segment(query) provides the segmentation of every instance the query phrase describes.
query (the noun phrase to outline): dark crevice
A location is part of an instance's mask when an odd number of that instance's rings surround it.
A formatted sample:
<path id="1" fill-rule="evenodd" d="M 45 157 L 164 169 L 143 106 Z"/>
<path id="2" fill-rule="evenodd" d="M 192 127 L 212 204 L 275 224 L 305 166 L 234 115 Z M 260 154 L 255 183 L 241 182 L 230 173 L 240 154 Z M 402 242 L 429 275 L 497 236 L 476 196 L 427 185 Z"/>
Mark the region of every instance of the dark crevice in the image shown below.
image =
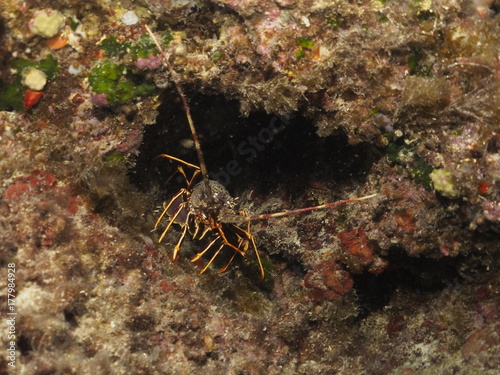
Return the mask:
<path id="1" fill-rule="evenodd" d="M 404 251 L 393 250 L 387 258 L 389 265 L 387 269 L 380 275 L 374 275 L 366 272 L 360 275 L 354 275 L 355 285 L 356 292 L 358 296 L 362 310 L 358 318 L 361 319 L 369 315 L 371 312 L 379 310 L 389 304 L 396 290 L 404 289 L 418 293 L 432 293 L 441 291 L 450 285 L 454 285 L 463 281 L 459 271 L 462 261 L 461 257 L 434 259 L 408 256 Z"/>
<path id="2" fill-rule="evenodd" d="M 249 191 L 253 191 L 254 204 L 264 202 L 275 194 L 286 195 L 296 208 L 319 203 L 308 201 L 305 193 L 310 187 L 332 192 L 332 197 L 342 198 L 342 191 L 351 191 L 352 187 L 363 183 L 370 168 L 380 157 L 370 144 L 349 145 L 345 134 L 340 132 L 328 137 L 317 137 L 315 125 L 307 118 L 298 114 L 287 117 L 270 115 L 262 112 L 253 113 L 248 117 L 241 117 L 238 102 L 227 100 L 222 96 L 210 96 L 193 93 L 186 90 L 193 118 L 211 179 L 216 179 L 224 185 L 233 197 L 247 196 Z M 146 128 L 135 166 L 129 173 L 130 180 L 141 192 L 154 192 L 157 206 L 186 186 L 181 175 L 169 179 L 176 171 L 178 163 L 157 156 L 163 153 L 176 157 L 198 166 L 197 154 L 192 146 L 192 138 L 183 108 L 177 92 L 172 89 L 164 93 L 163 104 L 160 108 L 157 123 Z M 236 257 L 230 269 L 237 268 L 243 263 L 257 265 L 252 251 L 248 257 L 252 262 Z M 214 263 L 214 270 L 223 267 L 232 253 L 222 253 Z M 194 171 L 184 165 L 184 169 L 189 177 Z M 258 249 L 264 250 L 263 245 L 257 244 Z M 205 245 L 201 243 L 197 245 L 202 249 Z M 209 251 L 205 259 L 212 257 Z M 250 267 L 257 275 L 259 271 Z M 241 270 L 249 268 L 245 265 Z"/>
<path id="3" fill-rule="evenodd" d="M 346 136 L 342 133 L 322 138 L 317 136 L 315 127 L 307 118 L 297 115 L 287 118 L 270 115 L 260 112 L 254 113 L 245 118 L 240 116 L 238 102 L 225 100 L 222 96 L 210 96 L 196 95 L 190 101 L 190 106 L 210 176 L 225 185 L 233 196 L 238 196 L 249 187 L 257 187 L 263 194 L 267 194 L 280 184 L 287 186 L 298 195 L 313 181 L 327 188 L 336 188 L 340 185 L 349 185 L 363 180 L 365 175 L 377 157 L 369 144 L 348 145 Z M 174 92 L 170 92 L 165 98 L 156 124 L 147 128 L 136 165 L 130 173 L 132 182 L 141 190 L 148 191 L 155 185 L 172 193 L 183 187 L 183 180 L 179 178 L 172 180 L 167 187 L 164 183 L 177 169 L 176 163 L 163 159 L 154 159 L 158 155 L 164 153 L 180 158 L 190 163 L 199 165 L 194 148 L 185 147 L 186 143 L 192 145 L 192 139 L 183 109 Z"/>
<path id="4" fill-rule="evenodd" d="M 17 347 L 21 353 L 22 356 L 26 356 L 30 354 L 33 350 L 33 346 L 31 340 L 28 336 L 21 334 L 18 336 Z"/>

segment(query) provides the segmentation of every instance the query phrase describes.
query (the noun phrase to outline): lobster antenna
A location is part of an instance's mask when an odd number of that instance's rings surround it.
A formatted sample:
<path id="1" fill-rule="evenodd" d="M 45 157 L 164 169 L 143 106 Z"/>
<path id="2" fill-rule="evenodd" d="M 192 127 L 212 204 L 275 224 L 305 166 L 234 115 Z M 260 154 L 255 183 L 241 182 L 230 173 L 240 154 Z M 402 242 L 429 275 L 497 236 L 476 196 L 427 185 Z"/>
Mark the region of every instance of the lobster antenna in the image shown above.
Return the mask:
<path id="1" fill-rule="evenodd" d="M 294 214 L 320 209 L 326 208 L 338 205 L 355 202 L 363 200 L 372 198 L 378 195 L 377 193 L 361 197 L 345 200 L 335 202 L 321 205 L 280 212 L 267 214 L 254 215 L 250 216 L 236 215 L 226 215 L 222 217 L 223 222 L 231 223 L 246 222 L 256 220 L 279 217 Z"/>
<path id="2" fill-rule="evenodd" d="M 190 111 L 185 94 L 180 83 L 180 75 L 174 70 L 167 57 L 163 49 L 149 27 L 145 25 L 146 30 L 154 42 L 158 50 L 162 56 L 164 65 L 165 65 L 170 73 L 182 102 L 185 113 L 187 118 L 194 143 L 200 165 L 202 176 L 206 191 L 208 193 L 209 199 L 212 199 L 212 194 L 209 182 L 208 174 L 204 158 L 201 147 Z"/>

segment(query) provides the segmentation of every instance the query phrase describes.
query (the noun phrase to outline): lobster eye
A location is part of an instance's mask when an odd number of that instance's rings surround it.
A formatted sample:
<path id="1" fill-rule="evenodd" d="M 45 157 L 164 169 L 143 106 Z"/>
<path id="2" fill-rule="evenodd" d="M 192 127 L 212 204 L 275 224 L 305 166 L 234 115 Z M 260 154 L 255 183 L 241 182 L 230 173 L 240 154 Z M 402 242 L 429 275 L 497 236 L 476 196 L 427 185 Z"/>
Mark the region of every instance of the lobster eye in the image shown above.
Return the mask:
<path id="1" fill-rule="evenodd" d="M 229 205 L 229 203 L 230 203 L 228 199 L 224 199 L 224 198 L 221 194 L 217 193 L 214 193 L 213 196 L 217 201 L 223 203 L 225 205 Z"/>

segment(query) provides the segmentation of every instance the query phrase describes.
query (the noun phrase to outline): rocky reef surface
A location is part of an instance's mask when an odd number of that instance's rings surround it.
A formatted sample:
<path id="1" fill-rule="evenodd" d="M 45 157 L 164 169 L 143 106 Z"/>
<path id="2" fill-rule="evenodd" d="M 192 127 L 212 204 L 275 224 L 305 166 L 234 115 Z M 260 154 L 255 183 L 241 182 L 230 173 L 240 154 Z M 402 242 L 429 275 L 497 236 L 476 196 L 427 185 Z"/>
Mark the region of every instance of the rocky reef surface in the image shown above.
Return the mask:
<path id="1" fill-rule="evenodd" d="M 55 2 L 7 0 L 0 10 L 0 308 L 3 322 L 0 374 L 497 374 L 500 367 L 500 113 L 499 71 L 500 7 L 499 0 L 414 0 L 308 1 L 304 0 L 180 1 L 146 0 L 115 2 L 100 0 Z M 211 256 L 189 262 L 207 243 L 186 237 L 176 262 L 170 259 L 181 232 L 176 224 L 158 244 L 163 226 L 152 232 L 164 202 L 185 186 L 182 178 L 170 178 L 178 165 L 155 156 L 165 153 L 199 165 L 181 99 L 151 37 L 146 34 L 146 24 L 152 29 L 184 87 L 211 177 L 223 183 L 242 209 L 253 215 L 284 211 L 377 193 L 372 199 L 302 214 L 252 221 L 251 226 L 267 276 L 262 281 L 254 254 L 236 258 L 224 274 L 216 272 L 232 254 L 228 249 L 203 275 L 198 275 Z"/>

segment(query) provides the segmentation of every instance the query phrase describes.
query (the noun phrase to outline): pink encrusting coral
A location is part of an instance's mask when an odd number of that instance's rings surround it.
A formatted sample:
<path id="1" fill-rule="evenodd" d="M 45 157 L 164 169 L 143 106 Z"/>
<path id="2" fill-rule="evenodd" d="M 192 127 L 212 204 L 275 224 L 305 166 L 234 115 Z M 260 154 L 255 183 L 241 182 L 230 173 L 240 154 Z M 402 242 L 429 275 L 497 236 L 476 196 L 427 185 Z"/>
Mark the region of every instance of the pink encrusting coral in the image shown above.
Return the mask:
<path id="1" fill-rule="evenodd" d="M 304 287 L 308 289 L 309 294 L 313 300 L 319 302 L 327 300 L 336 300 L 351 290 L 353 286 L 353 280 L 349 273 L 345 270 L 342 267 L 339 263 L 332 260 L 329 260 L 317 266 L 306 274 L 304 281 Z"/>
<path id="2" fill-rule="evenodd" d="M 34 196 L 42 194 L 46 191 L 48 196 L 54 196 L 58 198 L 55 200 L 62 204 L 69 214 L 75 214 L 78 208 L 77 199 L 73 197 L 74 191 L 68 186 L 58 186 L 58 181 L 52 175 L 47 172 L 39 170 L 35 170 L 29 175 L 16 178 L 12 184 L 8 186 L 4 194 L 3 199 L 7 203 L 11 201 L 18 201 L 26 199 L 30 199 Z"/>
<path id="3" fill-rule="evenodd" d="M 348 232 L 340 232 L 337 236 L 341 241 L 341 245 L 348 255 L 355 259 L 361 266 L 366 266 L 373 262 L 373 246 L 367 242 L 367 237 L 365 231 L 361 228 L 356 229 L 356 230 Z"/>
<path id="4" fill-rule="evenodd" d="M 155 55 L 149 54 L 147 58 L 139 57 L 134 63 L 137 68 L 143 70 L 149 69 L 150 70 L 154 70 L 160 67 L 161 65 L 161 55 Z"/>

